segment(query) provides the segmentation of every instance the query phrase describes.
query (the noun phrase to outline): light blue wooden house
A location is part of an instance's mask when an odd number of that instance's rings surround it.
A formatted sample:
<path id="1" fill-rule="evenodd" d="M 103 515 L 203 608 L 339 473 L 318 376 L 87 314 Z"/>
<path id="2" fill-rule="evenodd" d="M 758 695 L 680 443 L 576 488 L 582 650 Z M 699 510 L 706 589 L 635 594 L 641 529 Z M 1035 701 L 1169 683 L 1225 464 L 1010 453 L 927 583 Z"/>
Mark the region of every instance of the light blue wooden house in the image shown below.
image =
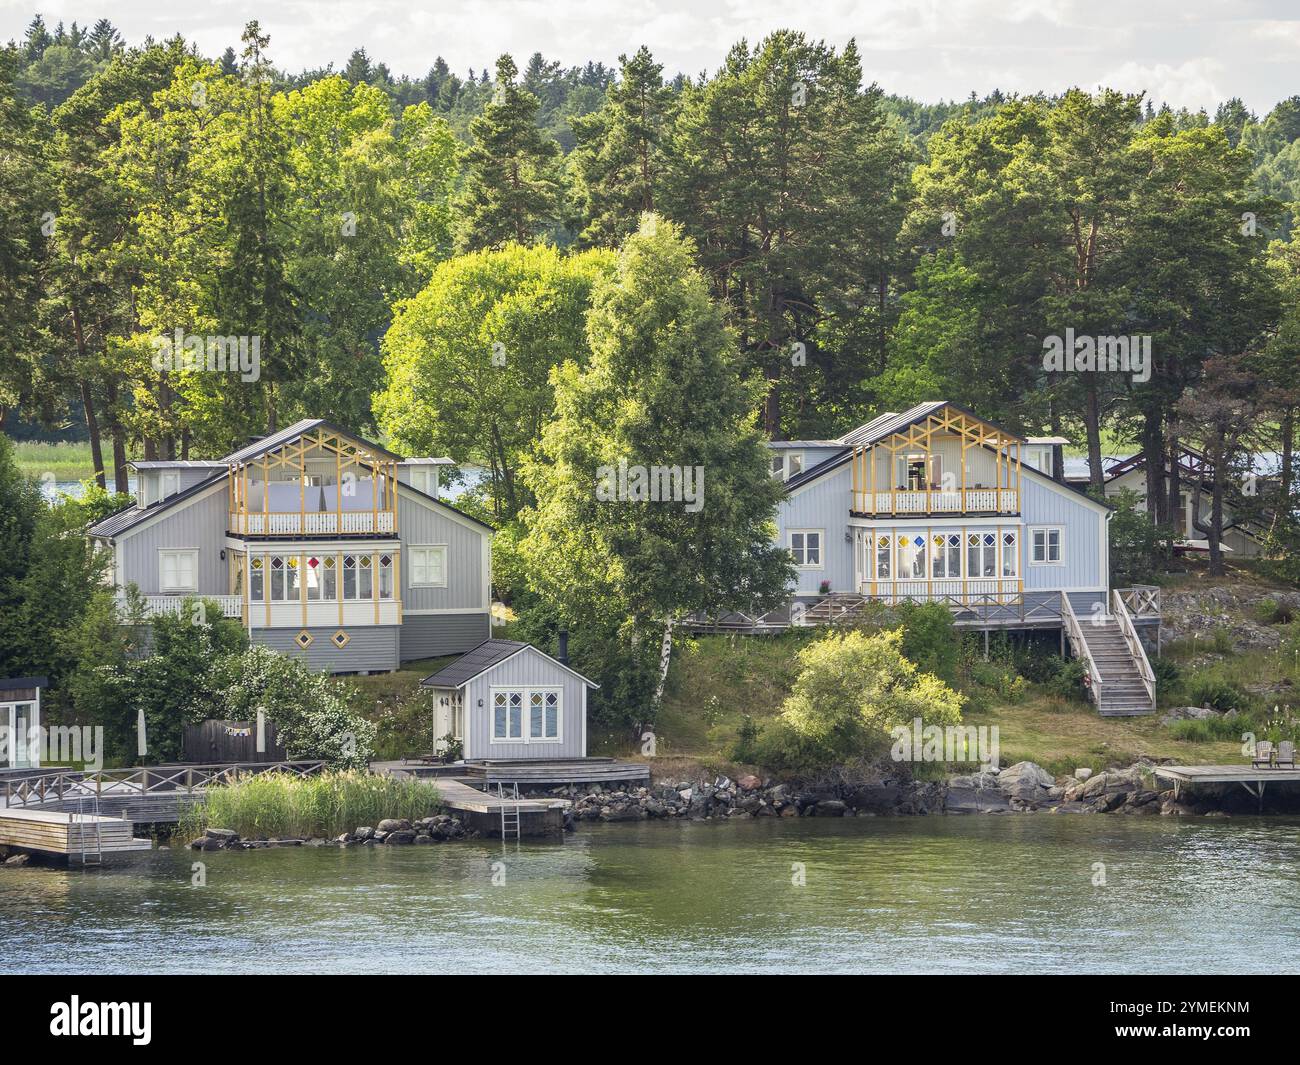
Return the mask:
<path id="1" fill-rule="evenodd" d="M 308 419 L 264 437 L 216 461 L 137 461 L 138 497 L 134 506 L 99 521 L 88 533 L 113 553 L 112 579 L 120 594 L 135 585 L 149 614 L 178 612 L 189 596 L 217 600 L 226 616 L 242 619 L 251 641 L 303 659 L 314 669 L 359 673 L 395 670 L 402 661 L 466 652 L 490 637 L 492 528 L 452 506 L 439 497 L 439 470 L 449 459 L 406 459 L 320 419 Z"/>
<path id="2" fill-rule="evenodd" d="M 1092 695 L 1105 714 L 1147 713 L 1154 708 L 1154 679 L 1139 630 L 1158 635 L 1159 603 L 1156 589 L 1111 589 L 1108 536 L 1111 509 L 1063 482 L 1061 437 L 1021 437 L 945 401 L 931 401 L 899 413 L 886 413 L 836 439 L 771 442 L 772 474 L 784 481 L 786 492 L 778 513 L 779 537 L 792 556 L 798 572 L 790 603 L 762 617 L 735 614 L 716 620 L 716 625 L 757 632 L 790 626 L 851 621 L 871 603 L 939 602 L 951 607 L 958 625 L 985 631 L 1053 629 L 1088 666 Z"/>

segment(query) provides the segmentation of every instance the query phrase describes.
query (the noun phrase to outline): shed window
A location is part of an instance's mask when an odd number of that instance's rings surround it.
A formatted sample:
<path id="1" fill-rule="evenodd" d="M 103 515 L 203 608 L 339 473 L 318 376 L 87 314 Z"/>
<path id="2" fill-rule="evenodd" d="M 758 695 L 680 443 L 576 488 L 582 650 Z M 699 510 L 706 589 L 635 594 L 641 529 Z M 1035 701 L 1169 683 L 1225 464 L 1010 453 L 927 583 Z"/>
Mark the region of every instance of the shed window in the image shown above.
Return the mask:
<path id="1" fill-rule="evenodd" d="M 164 550 L 159 552 L 160 568 L 160 590 L 165 593 L 174 592 L 197 592 L 197 550 Z"/>
<path id="2" fill-rule="evenodd" d="M 561 704 L 560 689 L 532 688 L 505 688 L 493 690 L 492 700 L 493 712 L 493 742 L 558 742 L 561 738 L 560 708 Z M 524 712 L 527 708 L 527 729 L 524 728 Z"/>

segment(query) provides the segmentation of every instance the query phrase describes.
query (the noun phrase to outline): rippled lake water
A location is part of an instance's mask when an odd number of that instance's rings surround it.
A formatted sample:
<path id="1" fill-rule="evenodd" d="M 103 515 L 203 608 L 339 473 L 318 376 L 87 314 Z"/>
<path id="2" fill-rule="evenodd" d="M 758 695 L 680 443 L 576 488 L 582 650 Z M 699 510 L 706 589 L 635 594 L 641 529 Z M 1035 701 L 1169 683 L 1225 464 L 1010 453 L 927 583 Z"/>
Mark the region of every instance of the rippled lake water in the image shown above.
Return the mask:
<path id="1" fill-rule="evenodd" d="M 141 855 L 98 870 L 0 869 L 0 969 L 11 972 L 728 972 L 1300 972 L 1300 822 L 1278 819 L 1195 820 L 1038 814 L 1012 816 L 587 825 L 560 843 L 479 841 L 423 847 L 313 848 L 196 854 L 180 848 Z M 191 887 L 193 861 L 206 865 L 206 887 Z M 1106 885 L 1093 883 L 1103 862 Z M 792 882 L 801 867 L 806 885 Z"/>

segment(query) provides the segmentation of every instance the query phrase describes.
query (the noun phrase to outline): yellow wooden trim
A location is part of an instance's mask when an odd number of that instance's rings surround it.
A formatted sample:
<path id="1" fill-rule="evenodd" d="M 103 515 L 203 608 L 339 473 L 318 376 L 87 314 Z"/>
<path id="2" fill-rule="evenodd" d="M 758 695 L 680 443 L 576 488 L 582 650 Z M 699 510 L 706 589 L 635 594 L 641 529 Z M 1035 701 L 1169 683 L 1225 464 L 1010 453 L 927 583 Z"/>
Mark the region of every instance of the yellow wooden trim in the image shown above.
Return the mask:
<path id="1" fill-rule="evenodd" d="M 341 629 L 344 623 L 344 557 L 341 552 L 335 555 L 336 567 L 336 593 L 338 601 L 338 624 Z"/>
<path id="2" fill-rule="evenodd" d="M 378 626 L 380 619 L 379 580 L 379 555 L 376 553 L 371 556 L 372 584 L 372 596 L 374 604 L 374 623 Z"/>

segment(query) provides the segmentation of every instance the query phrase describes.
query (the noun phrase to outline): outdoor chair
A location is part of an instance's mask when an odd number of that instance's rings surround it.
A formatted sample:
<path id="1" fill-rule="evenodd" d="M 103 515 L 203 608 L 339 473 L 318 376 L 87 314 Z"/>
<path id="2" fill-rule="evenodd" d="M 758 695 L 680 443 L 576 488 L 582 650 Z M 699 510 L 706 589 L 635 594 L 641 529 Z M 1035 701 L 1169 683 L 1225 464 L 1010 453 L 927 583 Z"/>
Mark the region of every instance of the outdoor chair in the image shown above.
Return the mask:
<path id="1" fill-rule="evenodd" d="M 1283 741 L 1279 743 L 1275 766 L 1280 768 L 1284 767 L 1295 769 L 1295 745 L 1290 741 Z"/>
<path id="2" fill-rule="evenodd" d="M 1273 744 L 1269 741 L 1257 741 L 1255 749 L 1255 755 L 1252 761 L 1252 767 L 1271 767 L 1274 763 L 1275 754 Z"/>

